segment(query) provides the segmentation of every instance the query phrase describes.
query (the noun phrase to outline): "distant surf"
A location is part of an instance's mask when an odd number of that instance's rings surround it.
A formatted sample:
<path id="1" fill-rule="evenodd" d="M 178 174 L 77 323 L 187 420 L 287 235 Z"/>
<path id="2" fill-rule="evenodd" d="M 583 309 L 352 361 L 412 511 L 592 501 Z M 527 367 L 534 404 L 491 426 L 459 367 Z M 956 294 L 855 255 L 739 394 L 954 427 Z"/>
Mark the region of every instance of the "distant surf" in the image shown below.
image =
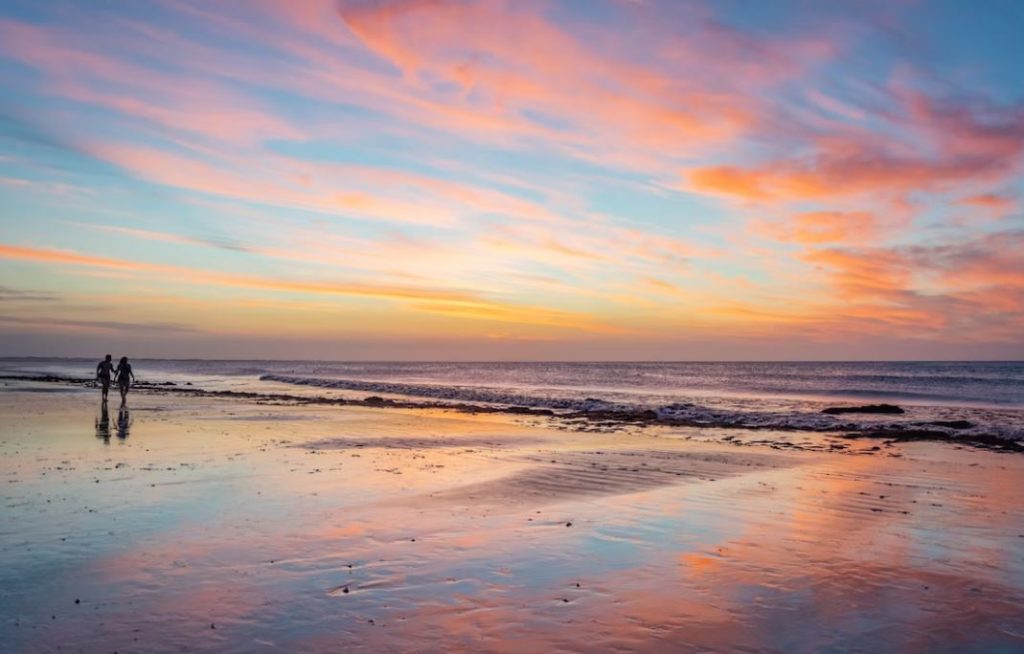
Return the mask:
<path id="1" fill-rule="evenodd" d="M 569 393 L 522 392 L 492 387 L 419 384 L 265 374 L 261 381 L 359 393 L 370 393 L 390 398 L 414 398 L 449 404 L 482 404 L 503 407 L 520 407 L 533 410 L 546 409 L 563 412 L 600 414 L 610 417 L 650 412 L 652 421 L 710 427 L 824 431 L 848 431 L 929 429 L 968 436 L 988 434 L 1011 440 L 1024 440 L 1024 411 L 1010 409 L 956 408 L 931 405 L 911 406 L 896 420 L 891 415 L 861 414 L 830 415 L 821 412 L 831 403 L 816 401 L 777 403 L 764 402 L 766 408 L 756 409 L 756 401 L 746 400 L 743 407 L 727 408 L 710 406 L 707 402 L 693 401 L 662 404 L 657 402 L 658 396 L 638 395 L 633 402 L 592 397 L 574 397 Z M 955 421 L 971 425 L 952 428 L 937 423 Z M 889 397 L 901 397 L 897 392 Z"/>

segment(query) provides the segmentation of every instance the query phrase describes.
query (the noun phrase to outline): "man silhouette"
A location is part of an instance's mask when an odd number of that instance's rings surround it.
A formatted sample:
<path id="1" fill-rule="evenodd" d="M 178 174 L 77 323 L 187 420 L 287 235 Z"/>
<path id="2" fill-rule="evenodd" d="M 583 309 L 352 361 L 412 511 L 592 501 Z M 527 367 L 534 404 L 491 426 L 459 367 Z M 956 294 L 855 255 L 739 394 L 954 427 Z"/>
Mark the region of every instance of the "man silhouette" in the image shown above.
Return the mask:
<path id="1" fill-rule="evenodd" d="M 96 368 L 96 376 L 101 385 L 102 393 L 102 400 L 105 402 L 107 398 L 114 366 L 112 362 L 112 355 L 107 354 L 104 360 L 100 361 Z"/>

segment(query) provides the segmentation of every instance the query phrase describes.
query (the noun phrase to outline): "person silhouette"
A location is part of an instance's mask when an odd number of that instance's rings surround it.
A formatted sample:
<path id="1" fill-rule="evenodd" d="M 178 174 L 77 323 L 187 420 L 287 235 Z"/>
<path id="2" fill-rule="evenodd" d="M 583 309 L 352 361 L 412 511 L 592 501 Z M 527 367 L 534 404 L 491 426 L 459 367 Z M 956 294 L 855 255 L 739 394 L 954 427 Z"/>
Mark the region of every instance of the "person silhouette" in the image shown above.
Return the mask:
<path id="1" fill-rule="evenodd" d="M 126 401 L 126 397 L 131 383 L 135 382 L 135 378 L 132 370 L 132 366 L 128 363 L 128 358 L 123 356 L 120 360 L 116 372 L 116 380 L 118 384 L 122 401 L 122 406 Z"/>
<path id="2" fill-rule="evenodd" d="M 107 354 L 104 359 L 97 364 L 96 371 L 96 377 L 101 386 L 102 399 L 104 402 L 107 400 L 112 374 L 114 368 L 111 355 Z"/>

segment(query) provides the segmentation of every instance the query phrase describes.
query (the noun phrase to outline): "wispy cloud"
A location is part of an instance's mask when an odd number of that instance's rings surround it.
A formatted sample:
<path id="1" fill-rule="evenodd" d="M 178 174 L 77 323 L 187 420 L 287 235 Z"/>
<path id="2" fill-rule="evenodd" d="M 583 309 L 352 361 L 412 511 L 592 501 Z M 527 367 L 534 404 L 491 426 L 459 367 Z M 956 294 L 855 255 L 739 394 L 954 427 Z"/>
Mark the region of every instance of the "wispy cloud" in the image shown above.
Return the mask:
<path id="1" fill-rule="evenodd" d="M 49 316 L 30 317 L 8 316 L 0 316 L 0 325 L 27 326 L 46 331 L 77 332 L 81 330 L 104 333 L 146 335 L 157 337 L 169 334 L 195 334 L 201 331 L 191 326 L 173 323 L 133 322 L 110 320 L 66 319 Z"/>
<path id="2" fill-rule="evenodd" d="M 128 236 L 140 239 L 185 245 L 209 247 L 241 252 L 251 251 L 244 246 L 227 239 L 212 237 L 205 237 L 177 234 L 168 232 L 108 225 L 94 224 L 79 224 L 89 229 L 93 229 L 108 233 Z"/>
<path id="3" fill-rule="evenodd" d="M 16 289 L 4 286 L 0 286 L 0 302 L 52 302 L 58 299 L 54 294 L 35 291 L 29 291 Z"/>

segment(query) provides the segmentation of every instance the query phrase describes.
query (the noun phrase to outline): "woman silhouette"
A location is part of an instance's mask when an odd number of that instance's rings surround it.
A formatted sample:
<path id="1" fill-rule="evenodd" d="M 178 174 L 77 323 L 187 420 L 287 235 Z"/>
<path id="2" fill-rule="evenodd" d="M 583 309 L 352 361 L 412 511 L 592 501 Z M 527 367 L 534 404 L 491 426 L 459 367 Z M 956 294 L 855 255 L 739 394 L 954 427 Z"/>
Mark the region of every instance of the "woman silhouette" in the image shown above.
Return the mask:
<path id="1" fill-rule="evenodd" d="M 121 357 L 116 372 L 116 380 L 118 384 L 122 400 L 123 405 L 126 401 L 126 397 L 130 386 L 135 380 L 131 365 L 128 362 L 127 357 Z"/>

